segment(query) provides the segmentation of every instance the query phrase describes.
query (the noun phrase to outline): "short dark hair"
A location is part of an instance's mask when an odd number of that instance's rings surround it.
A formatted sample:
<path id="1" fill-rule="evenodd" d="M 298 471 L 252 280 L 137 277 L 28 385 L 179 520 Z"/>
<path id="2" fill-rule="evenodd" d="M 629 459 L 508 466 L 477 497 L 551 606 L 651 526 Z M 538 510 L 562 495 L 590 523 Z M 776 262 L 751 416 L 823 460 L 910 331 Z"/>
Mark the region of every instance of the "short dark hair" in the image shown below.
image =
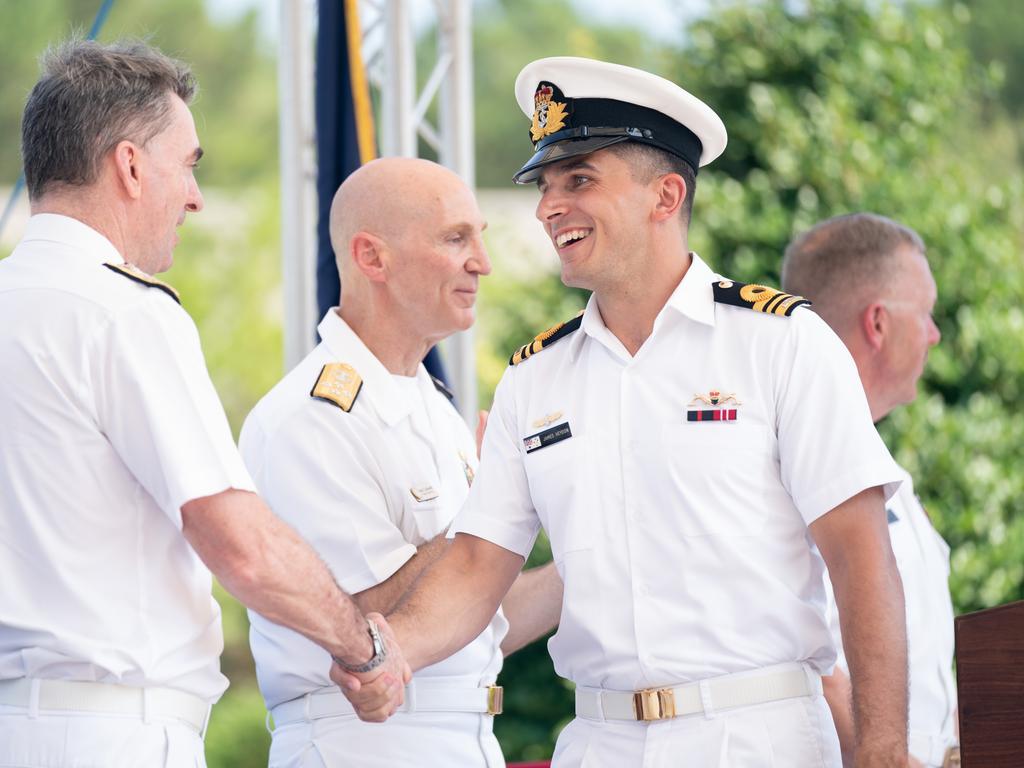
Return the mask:
<path id="1" fill-rule="evenodd" d="M 22 154 L 25 176 L 30 199 L 39 199 L 52 185 L 63 184 L 77 186 L 88 185 L 96 180 L 102 158 L 121 141 L 126 139 L 144 145 L 165 127 L 171 107 L 170 95 L 175 95 L 189 104 L 197 90 L 196 80 L 187 66 L 140 41 L 122 41 L 109 45 L 73 38 L 48 50 L 42 58 L 42 75 L 28 96 L 22 122 Z"/>
<path id="2" fill-rule="evenodd" d="M 860 308 L 856 304 L 875 300 L 890 280 L 899 262 L 894 258 L 902 248 L 909 247 L 925 255 L 925 243 L 913 229 L 886 217 L 866 211 L 833 217 L 819 223 L 792 241 L 785 251 L 782 266 L 782 287 L 786 292 L 801 295 L 811 300 L 816 311 L 836 330 L 843 330 Z"/>
<path id="3" fill-rule="evenodd" d="M 633 179 L 645 184 L 659 176 L 672 173 L 682 176 L 686 186 L 686 196 L 679 212 L 685 225 L 689 225 L 696 185 L 696 174 L 690 164 L 674 154 L 650 145 L 632 141 L 627 141 L 612 145 L 607 149 L 631 165 Z"/>

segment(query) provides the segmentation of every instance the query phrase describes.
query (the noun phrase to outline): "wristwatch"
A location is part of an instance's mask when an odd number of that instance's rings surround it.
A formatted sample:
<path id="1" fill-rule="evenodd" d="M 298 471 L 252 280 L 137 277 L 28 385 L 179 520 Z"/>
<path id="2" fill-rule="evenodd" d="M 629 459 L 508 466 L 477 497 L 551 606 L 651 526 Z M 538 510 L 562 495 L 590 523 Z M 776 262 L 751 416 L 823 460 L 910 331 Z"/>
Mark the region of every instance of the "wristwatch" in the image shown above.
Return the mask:
<path id="1" fill-rule="evenodd" d="M 367 619 L 368 629 L 373 649 L 373 656 L 366 662 L 362 664 L 353 666 L 347 663 L 340 658 L 332 655 L 332 660 L 345 670 L 351 673 L 360 674 L 368 672 L 374 669 L 383 663 L 387 656 L 387 650 L 379 629 L 374 621 Z"/>

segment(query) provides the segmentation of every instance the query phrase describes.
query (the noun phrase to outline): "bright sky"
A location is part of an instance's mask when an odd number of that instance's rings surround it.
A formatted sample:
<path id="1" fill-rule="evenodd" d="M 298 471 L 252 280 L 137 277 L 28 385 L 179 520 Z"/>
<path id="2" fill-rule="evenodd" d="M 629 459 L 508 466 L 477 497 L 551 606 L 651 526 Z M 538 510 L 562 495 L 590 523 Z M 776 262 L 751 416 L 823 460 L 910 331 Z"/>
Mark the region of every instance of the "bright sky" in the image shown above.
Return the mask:
<path id="1" fill-rule="evenodd" d="M 626 26 L 641 27 L 653 37 L 661 39 L 670 39 L 677 36 L 684 20 L 702 16 L 713 0 L 642 0 L 638 2 L 627 0 L 572 0 L 573 4 L 602 22 L 617 22 Z M 217 18 L 229 18 L 251 8 L 256 8 L 260 11 L 261 25 L 269 40 L 276 40 L 280 0 L 206 0 L 211 15 Z M 429 0 L 410 0 L 411 7 L 431 13 Z M 298 0 L 314 6 L 316 0 Z"/>

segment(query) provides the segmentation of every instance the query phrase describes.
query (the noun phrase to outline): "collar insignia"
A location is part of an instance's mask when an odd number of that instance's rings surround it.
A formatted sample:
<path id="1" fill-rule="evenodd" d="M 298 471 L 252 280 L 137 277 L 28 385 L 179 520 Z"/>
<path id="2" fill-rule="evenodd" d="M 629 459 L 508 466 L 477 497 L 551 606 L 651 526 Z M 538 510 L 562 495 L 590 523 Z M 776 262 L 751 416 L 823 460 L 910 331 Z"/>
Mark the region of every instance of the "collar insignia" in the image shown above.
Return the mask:
<path id="1" fill-rule="evenodd" d="M 544 137 L 556 132 L 565 127 L 565 121 L 568 116 L 568 108 L 565 102 L 558 101 L 554 99 L 564 97 L 559 89 L 551 83 L 542 81 L 538 85 L 534 98 L 535 106 L 531 128 L 531 136 L 534 143 L 538 142 Z"/>
<path id="2" fill-rule="evenodd" d="M 313 397 L 332 403 L 346 412 L 350 411 L 362 387 L 362 379 L 351 365 L 344 363 L 328 363 L 323 367 L 316 383 L 310 394 Z"/>
<path id="3" fill-rule="evenodd" d="M 730 403 L 736 406 L 743 405 L 735 393 L 724 393 L 720 390 L 712 389 L 707 394 L 696 393 L 688 405 L 687 421 L 691 422 L 714 421 L 737 421 L 738 409 L 723 407 Z M 698 406 L 702 404 L 711 407 L 702 409 Z"/>

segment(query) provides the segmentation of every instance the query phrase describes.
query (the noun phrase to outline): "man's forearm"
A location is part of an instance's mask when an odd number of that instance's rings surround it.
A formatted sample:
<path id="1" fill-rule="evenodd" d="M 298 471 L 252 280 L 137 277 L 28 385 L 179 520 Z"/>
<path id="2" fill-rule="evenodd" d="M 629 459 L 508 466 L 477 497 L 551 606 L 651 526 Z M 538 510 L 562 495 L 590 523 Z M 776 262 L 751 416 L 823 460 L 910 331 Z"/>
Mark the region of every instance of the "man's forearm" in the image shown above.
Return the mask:
<path id="1" fill-rule="evenodd" d="M 885 517 L 883 498 L 880 488 L 871 488 L 853 497 L 812 523 L 811 531 L 828 566 L 839 612 L 842 637 L 852 684 L 854 728 L 854 766 L 898 766 L 907 764 L 907 666 L 904 600 L 900 578 L 892 552 Z"/>
<path id="2" fill-rule="evenodd" d="M 465 534 L 458 534 L 443 556 L 423 574 L 388 619 L 409 664 L 414 671 L 439 661 L 458 651 L 480 634 L 491 620 L 506 593 L 522 567 L 524 558 L 487 541 Z"/>
<path id="3" fill-rule="evenodd" d="M 508 655 L 539 638 L 557 626 L 560 618 L 563 590 L 563 584 L 553 562 L 520 573 L 502 601 L 502 608 L 509 623 L 509 630 L 502 642 L 501 647 L 504 655 Z"/>
<path id="4" fill-rule="evenodd" d="M 290 527 L 273 514 L 256 494 L 235 490 L 188 502 L 182 508 L 183 532 L 199 556 L 227 590 L 246 606 L 273 622 L 297 631 L 335 655 L 355 664 L 367 661 L 373 653 L 366 622 L 353 600 L 340 589 L 327 567 L 310 546 Z"/>
<path id="5" fill-rule="evenodd" d="M 416 552 L 401 568 L 380 584 L 353 595 L 354 600 L 363 613 L 376 612 L 386 614 L 395 609 L 401 598 L 424 572 L 443 555 L 449 543 L 443 532 L 433 539 L 419 546 Z"/>

